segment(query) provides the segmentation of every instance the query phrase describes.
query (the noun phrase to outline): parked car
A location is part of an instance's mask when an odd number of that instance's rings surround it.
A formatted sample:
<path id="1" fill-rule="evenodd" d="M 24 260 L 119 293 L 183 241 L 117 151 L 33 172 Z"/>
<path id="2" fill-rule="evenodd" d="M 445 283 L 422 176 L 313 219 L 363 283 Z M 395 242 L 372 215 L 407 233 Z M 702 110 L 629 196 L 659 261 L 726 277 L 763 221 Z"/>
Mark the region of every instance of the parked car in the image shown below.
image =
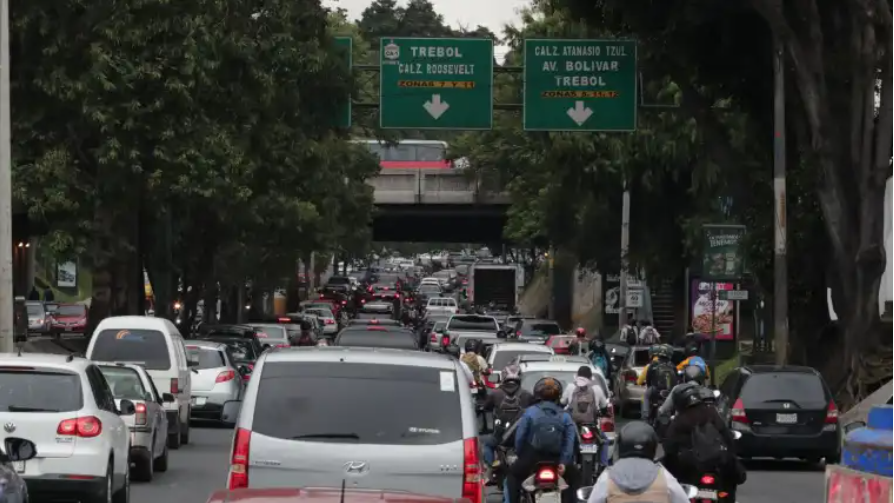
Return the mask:
<path id="1" fill-rule="evenodd" d="M 175 402 L 174 396 L 169 393 L 160 394 L 148 373 L 141 365 L 97 362 L 101 371 L 109 385 L 119 407 L 121 400 L 129 400 L 135 404 L 135 415 L 122 417 L 130 433 L 130 460 L 133 465 L 132 478 L 139 481 L 148 482 L 152 480 L 156 471 L 165 472 L 168 468 L 168 448 L 167 444 L 168 426 L 164 404 Z"/>
<path id="2" fill-rule="evenodd" d="M 80 304 L 58 304 L 49 318 L 49 331 L 54 337 L 59 338 L 63 333 L 68 334 L 79 334 L 83 335 L 86 329 L 88 309 L 86 305 Z"/>
<path id="3" fill-rule="evenodd" d="M 29 301 L 25 302 L 28 320 L 28 335 L 36 334 L 41 335 L 49 333 L 49 327 L 50 315 L 47 311 L 44 303 L 37 301 Z"/>

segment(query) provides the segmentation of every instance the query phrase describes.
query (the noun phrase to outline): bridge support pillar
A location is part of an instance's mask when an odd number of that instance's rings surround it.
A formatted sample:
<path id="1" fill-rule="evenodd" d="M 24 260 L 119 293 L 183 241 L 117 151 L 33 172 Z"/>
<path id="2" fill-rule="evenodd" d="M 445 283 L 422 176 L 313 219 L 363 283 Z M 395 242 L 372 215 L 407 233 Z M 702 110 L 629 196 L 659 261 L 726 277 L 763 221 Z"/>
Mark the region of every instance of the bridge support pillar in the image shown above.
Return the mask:
<path id="1" fill-rule="evenodd" d="M 578 260 L 574 253 L 566 249 L 556 248 L 550 258 L 552 262 L 551 288 L 551 316 L 562 328 L 567 330 L 572 328 L 573 314 L 575 274 Z"/>

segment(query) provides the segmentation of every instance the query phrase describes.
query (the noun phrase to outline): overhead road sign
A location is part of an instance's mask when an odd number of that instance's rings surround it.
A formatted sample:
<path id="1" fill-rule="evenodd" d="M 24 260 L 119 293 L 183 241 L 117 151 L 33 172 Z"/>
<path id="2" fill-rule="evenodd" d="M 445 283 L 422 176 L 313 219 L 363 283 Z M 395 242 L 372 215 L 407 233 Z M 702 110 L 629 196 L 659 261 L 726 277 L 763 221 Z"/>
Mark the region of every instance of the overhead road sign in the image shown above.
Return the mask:
<path id="1" fill-rule="evenodd" d="M 525 131 L 635 131 L 637 122 L 637 65 L 636 42 L 631 40 L 526 39 L 524 43 L 524 99 L 523 122 Z"/>
<path id="2" fill-rule="evenodd" d="M 380 128 L 385 129 L 415 129 L 482 130 L 491 129 L 493 121 L 493 41 L 489 39 L 459 38 L 429 38 L 383 37 L 380 44 L 380 97 L 379 106 Z"/>

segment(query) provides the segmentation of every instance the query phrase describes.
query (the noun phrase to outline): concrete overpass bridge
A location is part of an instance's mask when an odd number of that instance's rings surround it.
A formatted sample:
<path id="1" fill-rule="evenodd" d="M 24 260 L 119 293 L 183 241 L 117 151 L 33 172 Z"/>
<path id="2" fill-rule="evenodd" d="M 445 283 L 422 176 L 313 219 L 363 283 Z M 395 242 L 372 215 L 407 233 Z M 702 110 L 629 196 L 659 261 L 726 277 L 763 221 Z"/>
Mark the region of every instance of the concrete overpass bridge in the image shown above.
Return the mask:
<path id="1" fill-rule="evenodd" d="M 387 169 L 369 182 L 374 188 L 375 202 L 377 209 L 373 222 L 373 239 L 377 241 L 456 242 L 496 243 L 502 241 L 502 234 L 506 219 L 506 210 L 510 202 L 508 194 L 495 190 L 464 171 L 439 169 Z"/>

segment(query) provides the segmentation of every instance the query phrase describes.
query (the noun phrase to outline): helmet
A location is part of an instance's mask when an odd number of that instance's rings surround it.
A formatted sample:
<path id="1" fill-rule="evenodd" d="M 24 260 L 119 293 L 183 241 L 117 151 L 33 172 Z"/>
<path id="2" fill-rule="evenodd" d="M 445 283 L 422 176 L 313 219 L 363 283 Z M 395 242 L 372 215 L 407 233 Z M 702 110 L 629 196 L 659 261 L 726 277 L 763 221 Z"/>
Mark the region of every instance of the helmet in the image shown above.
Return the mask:
<path id="1" fill-rule="evenodd" d="M 696 344 L 691 344 L 686 347 L 686 355 L 689 356 L 699 356 L 700 350 L 699 346 Z"/>
<path id="2" fill-rule="evenodd" d="M 548 377 L 546 377 L 539 380 L 534 387 L 534 396 L 537 400 L 552 402 L 558 402 L 562 395 L 562 383 L 556 379 Z"/>
<path id="3" fill-rule="evenodd" d="M 656 345 L 658 346 L 653 346 L 654 350 L 654 354 L 660 359 L 665 360 L 670 360 L 673 355 L 673 350 L 670 346 L 666 345 Z"/>
<path id="4" fill-rule="evenodd" d="M 521 370 L 519 366 L 514 364 L 510 364 L 504 368 L 501 374 L 503 383 L 509 382 L 511 381 L 520 382 L 521 378 Z"/>
<path id="5" fill-rule="evenodd" d="M 702 386 L 695 382 L 689 382 L 681 385 L 673 394 L 672 400 L 675 410 L 679 412 L 683 410 L 702 403 L 705 401 L 701 391 Z"/>
<path id="6" fill-rule="evenodd" d="M 684 382 L 695 382 L 703 386 L 705 379 L 705 373 L 701 366 L 695 365 L 687 365 L 683 370 L 683 378 Z"/>
<path id="7" fill-rule="evenodd" d="M 476 339 L 469 339 L 464 343 L 464 348 L 465 352 L 472 353 L 477 353 L 479 345 L 478 346 L 479 341 Z"/>
<path id="8" fill-rule="evenodd" d="M 583 327 L 579 327 L 575 330 L 575 334 L 580 338 L 586 337 L 586 331 Z"/>
<path id="9" fill-rule="evenodd" d="M 630 458 L 641 458 L 653 460 L 655 457 L 659 440 L 655 431 L 648 423 L 641 421 L 632 421 L 624 426 L 618 434 L 616 440 L 619 459 Z"/>

